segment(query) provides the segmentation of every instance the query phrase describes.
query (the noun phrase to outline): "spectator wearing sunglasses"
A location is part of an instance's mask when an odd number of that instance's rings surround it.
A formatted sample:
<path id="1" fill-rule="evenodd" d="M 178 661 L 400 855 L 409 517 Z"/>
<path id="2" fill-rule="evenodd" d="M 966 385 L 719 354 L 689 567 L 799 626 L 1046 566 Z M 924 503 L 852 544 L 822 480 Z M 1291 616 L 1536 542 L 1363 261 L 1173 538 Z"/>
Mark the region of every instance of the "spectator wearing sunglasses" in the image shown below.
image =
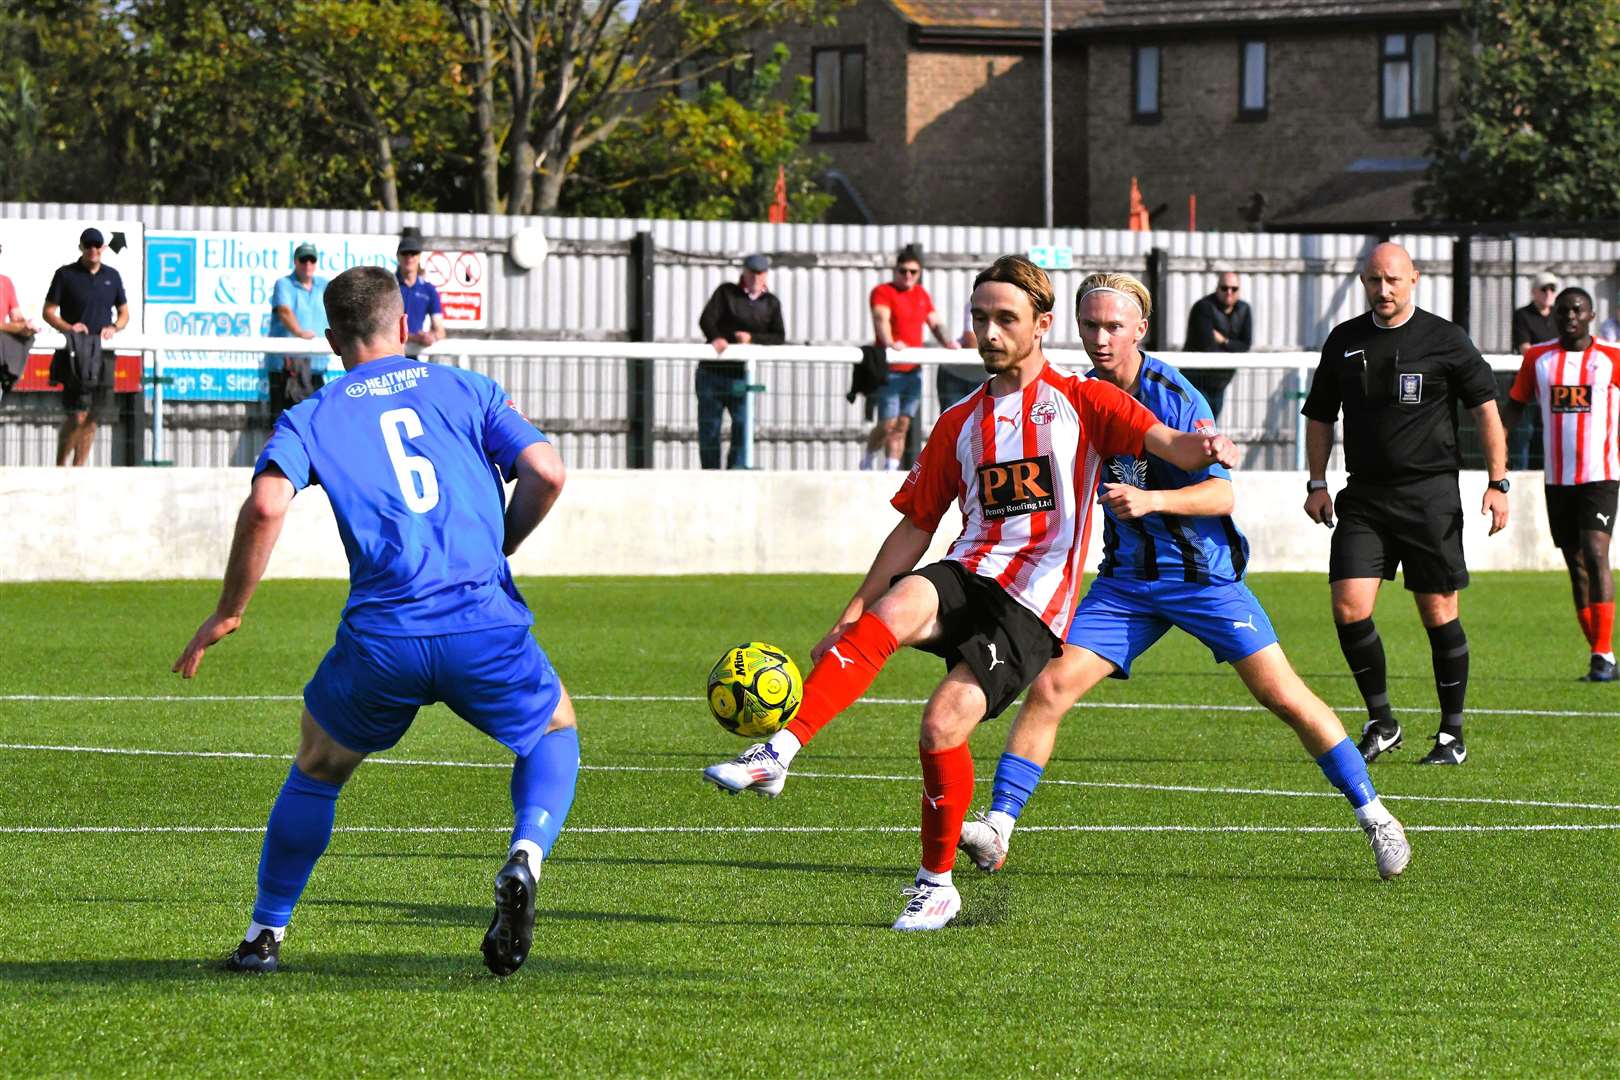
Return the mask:
<path id="1" fill-rule="evenodd" d="M 1252 339 L 1252 313 L 1249 304 L 1240 298 L 1240 283 L 1237 273 L 1228 271 L 1219 274 L 1216 291 L 1195 302 L 1189 313 L 1184 351 L 1241 353 L 1250 351 Z M 1188 369 L 1182 373 L 1206 398 L 1216 422 L 1220 422 L 1225 391 L 1235 375 L 1235 369 Z"/>

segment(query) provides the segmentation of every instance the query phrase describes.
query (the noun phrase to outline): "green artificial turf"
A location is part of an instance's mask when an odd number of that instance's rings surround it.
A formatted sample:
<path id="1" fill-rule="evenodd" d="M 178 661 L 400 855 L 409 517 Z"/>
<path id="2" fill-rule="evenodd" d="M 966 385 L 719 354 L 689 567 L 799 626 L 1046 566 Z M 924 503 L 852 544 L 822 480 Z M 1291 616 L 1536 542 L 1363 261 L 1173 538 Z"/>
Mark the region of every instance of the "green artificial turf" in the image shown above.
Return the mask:
<path id="1" fill-rule="evenodd" d="M 1586 658 L 1561 574 L 1479 575 L 1462 602 L 1473 651 L 1466 766 L 1418 769 L 1436 718 L 1427 642 L 1405 592 L 1387 587 L 1377 612 L 1407 746 L 1373 766 L 1374 782 L 1409 829 L 1415 856 L 1403 879 L 1383 884 L 1351 815 L 1282 724 L 1247 705 L 1242 684 L 1177 633 L 1071 714 L 1003 872 L 990 878 L 959 862 L 963 917 L 936 935 L 890 932 L 918 856 L 917 715 L 940 672 L 936 659 L 903 650 L 868 694 L 801 755 L 781 799 L 725 798 L 699 782 L 699 768 L 743 748 L 708 717 L 701 696 L 708 667 L 735 640 L 774 640 L 804 661 L 855 583 L 836 576 L 526 580 L 542 641 L 577 701 L 585 766 L 569 825 L 541 878 L 534 956 L 513 978 L 490 978 L 477 952 L 509 824 L 504 751 L 441 708 L 427 709 L 400 745 L 362 768 L 338 802 L 338 831 L 296 914 L 278 975 L 252 979 L 216 970 L 247 924 L 262 826 L 295 742 L 299 690 L 330 642 L 344 593 L 341 582 L 268 582 L 240 633 L 209 653 L 198 680 L 185 684 L 167 668 L 215 598 L 215 583 L 0 586 L 0 1075 L 210 1074 L 859 1075 L 1244 1074 L 1261 1076 L 1614 1074 L 1619 1058 L 1620 687 L 1576 683 Z M 1358 729 L 1359 701 L 1336 645 L 1321 577 L 1278 575 L 1253 580 L 1301 674 Z M 974 736 L 982 809 L 1007 718 Z M 169 751 L 169 756 L 96 753 L 95 748 Z"/>

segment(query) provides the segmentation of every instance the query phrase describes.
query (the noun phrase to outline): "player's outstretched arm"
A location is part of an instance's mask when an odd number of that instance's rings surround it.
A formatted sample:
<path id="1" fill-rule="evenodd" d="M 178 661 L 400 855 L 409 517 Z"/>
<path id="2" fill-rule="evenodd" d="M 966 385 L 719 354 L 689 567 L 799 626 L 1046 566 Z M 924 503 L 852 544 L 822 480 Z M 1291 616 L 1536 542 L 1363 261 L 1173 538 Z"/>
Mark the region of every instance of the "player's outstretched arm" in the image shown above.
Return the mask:
<path id="1" fill-rule="evenodd" d="M 1146 432 L 1143 441 L 1146 451 L 1187 471 L 1196 471 L 1216 462 L 1229 468 L 1238 466 L 1238 459 L 1235 444 L 1224 435 L 1177 431 L 1161 423 L 1155 425 Z"/>
<path id="2" fill-rule="evenodd" d="M 246 607 L 262 576 L 283 525 L 287 510 L 296 492 L 292 483 L 276 466 L 270 465 L 255 477 L 252 488 L 239 513 L 220 597 L 215 610 L 200 626 L 171 669 L 188 679 L 195 676 L 206 650 L 238 628 Z"/>
<path id="3" fill-rule="evenodd" d="M 927 550 L 933 534 L 921 529 L 908 518 L 903 517 L 883 543 L 863 581 L 841 615 L 837 623 L 811 651 L 812 664 L 818 662 L 823 654 L 888 590 L 893 579 L 913 569 Z"/>
<path id="4" fill-rule="evenodd" d="M 503 553 L 508 556 L 512 555 L 549 512 L 560 494 L 566 479 L 566 469 L 555 447 L 548 442 L 535 442 L 521 452 L 514 466 L 516 485 L 506 511 Z"/>

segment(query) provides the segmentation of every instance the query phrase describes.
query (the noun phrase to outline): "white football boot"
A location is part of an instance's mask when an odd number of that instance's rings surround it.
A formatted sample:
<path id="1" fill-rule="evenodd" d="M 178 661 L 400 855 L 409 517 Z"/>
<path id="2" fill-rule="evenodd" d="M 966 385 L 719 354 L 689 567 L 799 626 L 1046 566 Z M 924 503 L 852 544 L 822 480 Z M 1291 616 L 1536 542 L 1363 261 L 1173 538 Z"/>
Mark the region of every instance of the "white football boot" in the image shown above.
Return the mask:
<path id="1" fill-rule="evenodd" d="M 980 870 L 987 873 L 994 873 L 1002 867 L 1008 854 L 1008 840 L 989 823 L 984 813 L 978 812 L 973 818 L 963 823 L 958 844 L 959 850 L 963 851 Z"/>
<path id="2" fill-rule="evenodd" d="M 732 760 L 707 767 L 703 770 L 704 779 L 732 796 L 748 789 L 763 797 L 776 797 L 781 793 L 788 771 L 767 744 L 759 743 L 751 746 Z"/>
<path id="3" fill-rule="evenodd" d="M 961 897 L 954 885 L 940 885 L 918 879 L 914 884 L 902 890 L 902 895 L 907 898 L 907 904 L 891 928 L 901 931 L 929 931 L 943 929 L 961 911 Z"/>
<path id="4" fill-rule="evenodd" d="M 1391 816 L 1387 821 L 1377 823 L 1369 822 L 1362 826 L 1375 856 L 1378 873 L 1386 880 L 1401 874 L 1410 862 L 1411 850 L 1401 823 Z"/>

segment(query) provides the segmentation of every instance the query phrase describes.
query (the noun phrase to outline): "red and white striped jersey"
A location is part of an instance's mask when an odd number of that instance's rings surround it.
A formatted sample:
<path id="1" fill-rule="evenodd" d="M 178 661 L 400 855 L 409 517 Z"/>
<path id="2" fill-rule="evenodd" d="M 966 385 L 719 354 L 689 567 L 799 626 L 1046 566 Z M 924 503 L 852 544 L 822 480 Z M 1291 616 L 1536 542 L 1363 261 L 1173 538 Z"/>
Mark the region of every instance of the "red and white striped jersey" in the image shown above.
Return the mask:
<path id="1" fill-rule="evenodd" d="M 1521 366 L 1509 395 L 1523 405 L 1539 400 L 1543 414 L 1545 482 L 1550 485 L 1570 485 L 1620 479 L 1620 455 L 1615 434 L 1620 423 L 1620 388 L 1616 384 L 1616 368 L 1620 361 L 1620 343 L 1595 339 L 1585 351 L 1565 351 L 1557 340 L 1527 346 Z"/>
<path id="2" fill-rule="evenodd" d="M 985 385 L 943 413 L 892 504 L 918 527 L 932 534 L 953 501 L 960 503 L 964 527 L 945 555 L 975 574 L 992 579 L 1061 638 L 1067 631 L 1082 573 L 1095 491 L 1103 461 L 1115 455 L 1141 455 L 1145 433 L 1159 422 L 1150 411 L 1110 383 L 1081 377 L 1047 363 L 1037 378 L 1021 391 L 997 397 L 988 396 Z"/>

